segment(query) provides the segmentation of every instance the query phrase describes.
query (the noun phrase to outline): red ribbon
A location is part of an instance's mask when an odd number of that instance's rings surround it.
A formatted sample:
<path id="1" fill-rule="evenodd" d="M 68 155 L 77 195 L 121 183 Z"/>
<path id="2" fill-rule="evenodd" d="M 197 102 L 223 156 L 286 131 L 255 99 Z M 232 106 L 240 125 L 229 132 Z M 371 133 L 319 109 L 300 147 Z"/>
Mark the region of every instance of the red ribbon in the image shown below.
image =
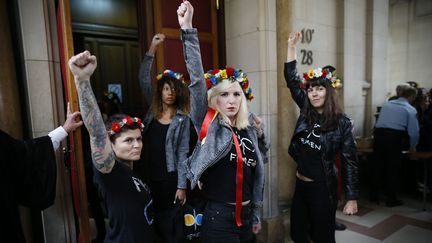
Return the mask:
<path id="1" fill-rule="evenodd" d="M 243 176 L 243 160 L 242 155 L 237 137 L 232 129 L 231 128 L 237 156 L 237 163 L 236 184 L 236 197 L 235 214 L 236 224 L 238 227 L 242 226 L 241 219 L 242 199 Z"/>
<path id="2" fill-rule="evenodd" d="M 207 135 L 208 129 L 210 126 L 210 125 L 216 116 L 217 114 L 216 110 L 213 109 L 209 107 L 203 122 L 200 133 L 200 137 L 199 138 L 202 144 L 205 142 L 205 139 Z"/>
<path id="3" fill-rule="evenodd" d="M 241 220 L 242 198 L 243 176 L 243 157 L 240 148 L 239 142 L 237 137 L 231 127 L 232 135 L 235 146 L 237 157 L 236 190 L 236 195 L 235 214 L 236 224 L 238 227 L 242 226 Z M 202 126 L 201 125 L 200 137 L 199 137 L 202 144 L 205 144 L 205 139 L 207 135 L 208 129 L 213 121 L 217 115 L 217 111 L 211 108 L 209 108 L 204 119 Z"/>

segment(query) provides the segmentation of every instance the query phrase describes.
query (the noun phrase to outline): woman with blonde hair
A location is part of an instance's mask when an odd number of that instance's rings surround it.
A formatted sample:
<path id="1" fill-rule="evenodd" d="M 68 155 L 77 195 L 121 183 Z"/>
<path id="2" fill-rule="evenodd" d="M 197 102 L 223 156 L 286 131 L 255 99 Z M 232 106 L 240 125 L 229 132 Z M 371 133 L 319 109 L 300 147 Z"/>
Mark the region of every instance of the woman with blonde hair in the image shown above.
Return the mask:
<path id="1" fill-rule="evenodd" d="M 228 67 L 222 70 L 214 69 L 204 74 L 201 59 L 197 30 L 192 25 L 193 7 L 188 1 L 184 1 L 179 7 L 177 12 L 184 49 L 184 55 L 186 64 L 191 80 L 189 87 L 191 98 L 191 119 L 199 136 L 199 140 L 192 155 L 186 162 L 188 173 L 187 175 L 193 189 L 198 183 L 208 201 L 203 216 L 201 236 L 201 241 L 206 243 L 217 242 L 250 242 L 253 237 L 253 233 L 257 233 L 261 230 L 260 211 L 263 201 L 264 178 L 263 161 L 258 144 L 257 132 L 249 121 L 247 101 L 253 98 L 246 74 L 238 69 Z"/>

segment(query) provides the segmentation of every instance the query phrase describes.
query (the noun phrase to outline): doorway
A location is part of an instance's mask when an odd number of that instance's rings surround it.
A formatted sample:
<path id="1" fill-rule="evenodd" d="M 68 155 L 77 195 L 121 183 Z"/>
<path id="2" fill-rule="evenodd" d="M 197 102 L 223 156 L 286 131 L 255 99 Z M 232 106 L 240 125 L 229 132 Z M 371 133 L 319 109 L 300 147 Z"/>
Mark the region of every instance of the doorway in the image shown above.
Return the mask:
<path id="1" fill-rule="evenodd" d="M 70 11 L 74 53 L 78 53 L 87 49 L 98 57 L 98 67 L 92 77 L 91 83 L 97 100 L 102 99 L 105 91 L 115 90 L 121 101 L 121 109 L 123 113 L 134 116 L 143 117 L 148 109 L 140 91 L 138 80 L 138 73 L 140 62 L 150 43 L 154 33 L 164 33 L 167 37 L 165 44 L 157 51 L 156 62 L 152 71 L 153 77 L 167 68 L 187 74 L 183 59 L 183 54 L 176 14 L 176 10 L 179 2 L 167 0 L 156 1 L 148 0 L 95 0 L 91 1 L 77 0 L 70 0 Z M 223 6 L 223 1 L 215 1 L 211 0 L 203 1 L 191 0 L 195 8 L 195 23 L 200 32 L 201 46 L 204 69 L 210 69 L 225 64 L 225 44 Z M 83 157 L 87 157 L 85 151 L 89 152 L 88 140 L 84 134 L 80 150 L 85 152 Z M 80 236 L 87 242 L 92 235 Z M 82 179 L 86 177 L 83 172 L 76 176 Z M 78 216 L 77 222 L 89 220 Z M 87 205 L 87 202 L 82 202 L 77 205 Z M 81 232 L 89 232 L 87 229 Z M 153 83 L 157 80 L 153 78 Z"/>

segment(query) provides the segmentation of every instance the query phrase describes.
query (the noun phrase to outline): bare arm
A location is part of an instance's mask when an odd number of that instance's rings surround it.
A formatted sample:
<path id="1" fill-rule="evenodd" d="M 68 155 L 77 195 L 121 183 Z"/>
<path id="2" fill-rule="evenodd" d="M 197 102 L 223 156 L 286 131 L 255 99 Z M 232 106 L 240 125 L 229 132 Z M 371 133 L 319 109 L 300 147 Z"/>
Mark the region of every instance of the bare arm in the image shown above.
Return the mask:
<path id="1" fill-rule="evenodd" d="M 96 169 L 102 173 L 110 173 L 114 165 L 115 160 L 110 141 L 94 94 L 90 84 L 90 78 L 94 71 L 97 65 L 96 57 L 91 55 L 89 51 L 85 51 L 72 57 L 69 61 L 69 67 L 75 78 L 75 83 L 79 99 L 79 103 L 82 116 L 85 125 L 89 132 L 93 163 Z"/>

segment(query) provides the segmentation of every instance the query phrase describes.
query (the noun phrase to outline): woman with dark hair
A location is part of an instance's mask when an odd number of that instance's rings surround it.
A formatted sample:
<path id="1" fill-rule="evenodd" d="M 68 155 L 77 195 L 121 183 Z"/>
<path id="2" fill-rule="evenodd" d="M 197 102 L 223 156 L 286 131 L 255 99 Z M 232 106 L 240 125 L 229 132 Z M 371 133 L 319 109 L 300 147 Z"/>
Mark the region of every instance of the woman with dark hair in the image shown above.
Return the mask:
<path id="1" fill-rule="evenodd" d="M 145 128 L 143 135 L 146 142 L 144 148 L 146 155 L 146 160 L 144 166 L 144 173 L 140 173 L 146 180 L 150 188 L 154 202 L 155 218 L 155 229 L 158 236 L 165 242 L 179 242 L 180 239 L 176 239 L 175 235 L 174 221 L 176 201 L 184 204 L 186 200 L 186 190 L 187 186 L 186 169 L 183 163 L 186 159 L 189 151 L 189 126 L 190 122 L 187 115 L 189 112 L 189 96 L 187 87 L 183 82 L 182 75 L 174 72 L 170 70 L 166 70 L 157 76 L 156 89 L 152 90 L 152 84 L 150 74 L 151 67 L 157 47 L 164 41 L 165 36 L 162 34 L 156 34 L 153 38 L 150 47 L 145 56 L 140 68 L 139 78 L 142 91 L 150 108 L 144 120 Z"/>
<path id="2" fill-rule="evenodd" d="M 257 132 L 249 119 L 248 106 L 247 101 L 253 98 L 248 79 L 245 73 L 238 69 L 228 67 L 222 70 L 214 69 L 204 74 L 201 58 L 197 30 L 192 27 L 193 8 L 189 1 L 183 1 L 177 11 L 179 24 L 181 28 L 181 38 L 183 42 L 185 62 L 191 79 L 189 87 L 191 98 L 191 111 L 190 116 L 199 138 L 194 151 L 187 161 L 188 176 L 192 188 L 198 185 L 208 201 L 203 214 L 201 233 L 201 241 L 206 243 L 219 242 L 250 242 L 253 237 L 253 233 L 257 233 L 261 230 L 260 211 L 263 202 L 264 174 L 263 161 L 258 144 Z"/>
<path id="3" fill-rule="evenodd" d="M 70 58 L 69 67 L 74 76 L 83 121 L 89 133 L 92 159 L 94 167 L 94 180 L 104 200 L 109 220 L 109 227 L 104 242 L 120 243 L 125 242 L 132 243 L 153 242 L 153 230 L 152 225 L 153 221 L 151 208 L 152 202 L 148 187 L 133 174 L 134 161 L 140 160 L 142 145 L 142 135 L 143 125 L 139 118 L 126 116 L 111 122 L 108 126 L 110 130 L 106 129 L 89 80 L 97 65 L 96 57 L 86 51 Z"/>
<path id="4" fill-rule="evenodd" d="M 303 82 L 298 75 L 296 68 L 296 44 L 302 36 L 298 31 L 290 34 L 288 41 L 288 49 L 284 72 L 285 78 L 294 100 L 301 110 L 289 148 L 289 153 L 297 163 L 296 184 L 291 210 L 291 236 L 294 242 L 320 242 L 331 243 L 335 242 L 335 216 L 337 204 L 337 188 L 338 172 L 335 165 L 336 157 L 340 154 L 342 180 L 346 202 L 343 213 L 350 215 L 357 213 L 358 183 L 358 172 L 356 150 L 352 129 L 352 124 L 350 120 L 342 111 L 338 103 L 336 89 L 341 86 L 340 80 L 335 77 L 335 69 L 330 66 L 309 71 L 303 74 Z"/>

